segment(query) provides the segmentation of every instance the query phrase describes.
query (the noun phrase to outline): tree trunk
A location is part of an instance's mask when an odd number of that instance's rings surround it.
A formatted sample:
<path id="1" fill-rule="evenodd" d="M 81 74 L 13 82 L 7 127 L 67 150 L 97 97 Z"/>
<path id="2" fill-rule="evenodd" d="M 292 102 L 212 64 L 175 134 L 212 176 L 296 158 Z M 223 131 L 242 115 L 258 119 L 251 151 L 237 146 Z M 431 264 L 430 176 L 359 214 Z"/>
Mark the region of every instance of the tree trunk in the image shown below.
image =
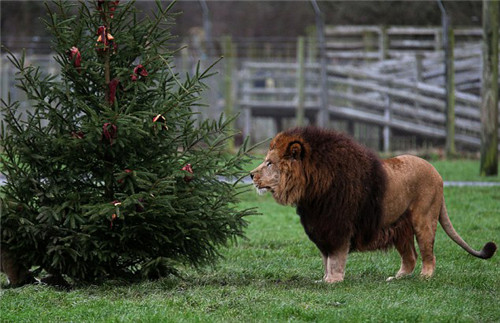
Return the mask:
<path id="1" fill-rule="evenodd" d="M 498 48 L 499 40 L 498 36 L 499 22 L 499 4 L 498 0 L 483 0 L 483 43 L 482 47 L 483 65 L 481 96 L 481 153 L 480 172 L 481 176 L 489 176 L 498 175 Z"/>

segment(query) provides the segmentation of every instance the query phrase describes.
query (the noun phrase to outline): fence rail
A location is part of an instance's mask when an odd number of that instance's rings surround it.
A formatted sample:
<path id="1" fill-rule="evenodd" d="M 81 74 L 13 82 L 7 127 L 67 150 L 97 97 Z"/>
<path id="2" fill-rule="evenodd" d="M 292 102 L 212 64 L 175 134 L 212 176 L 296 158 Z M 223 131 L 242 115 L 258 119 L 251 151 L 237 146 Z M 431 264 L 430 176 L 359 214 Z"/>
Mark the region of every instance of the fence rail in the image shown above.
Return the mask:
<path id="1" fill-rule="evenodd" d="M 327 72 L 328 78 L 329 114 L 332 119 L 342 119 L 376 125 L 383 131 L 383 150 L 389 150 L 391 145 L 391 132 L 397 130 L 420 136 L 441 139 L 446 137 L 445 122 L 445 91 L 443 86 L 407 79 L 398 79 L 389 75 L 379 74 L 371 70 L 354 66 L 329 66 Z M 295 116 L 299 99 L 296 79 L 299 67 L 298 63 L 244 62 L 240 74 L 240 105 L 244 112 L 244 136 L 251 133 L 252 117 L 268 117 L 276 119 L 279 126 L 282 119 Z M 481 126 L 479 106 L 481 100 L 479 96 L 456 90 L 455 95 L 455 141 L 463 146 L 476 149 L 480 144 L 480 130 Z M 319 88 L 319 63 L 305 64 L 306 76 L 304 105 L 306 117 L 313 123 L 320 109 Z"/>
<path id="2" fill-rule="evenodd" d="M 212 80 L 204 99 L 210 107 L 209 116 L 217 115 L 227 103 L 226 92 L 237 98 L 236 104 L 243 113 L 239 123 L 246 135 L 260 131 L 253 129 L 257 124 L 251 122 L 255 116 L 274 119 L 279 130 L 287 118 L 295 118 L 299 104 L 304 107 L 304 117 L 314 123 L 320 111 L 326 109 L 332 120 L 344 120 L 349 125 L 354 121 L 372 125 L 383 139 L 383 149 L 389 149 L 393 144 L 395 135 L 398 131 L 423 138 L 445 139 L 445 110 L 444 70 L 441 33 L 441 27 L 326 26 L 325 33 L 328 49 L 327 88 L 328 106 L 321 105 L 320 67 L 317 63 L 318 49 L 314 31 L 305 38 L 305 63 L 301 66 L 297 61 L 297 39 L 265 38 L 256 39 L 232 38 L 237 58 L 233 81 L 224 83 L 220 73 Z M 475 149 L 479 146 L 480 117 L 481 51 L 479 44 L 483 32 L 478 28 L 455 28 L 455 90 L 456 138 L 457 143 Z M 176 63 L 180 71 L 188 70 L 200 60 L 207 62 L 216 60 L 207 58 L 206 48 L 211 48 L 216 52 L 222 50 L 220 39 L 214 39 L 214 46 L 207 46 L 199 37 L 195 39 L 183 39 L 171 46 L 191 45 L 179 52 Z M 10 90 L 13 94 L 13 98 L 22 101 L 22 109 L 29 108 L 27 100 L 14 88 L 15 80 L 12 67 L 2 54 L 2 63 L 0 67 L 1 95 L 4 100 Z M 57 67 L 50 54 L 40 55 L 28 55 L 26 60 L 31 60 L 44 71 L 57 72 Z M 226 59 L 216 66 L 217 71 L 226 73 Z M 224 88 L 225 83 L 234 85 L 235 93 Z M 304 84 L 303 92 L 299 87 L 300 82 Z M 265 136 L 273 135 L 272 131 Z"/>
<path id="3" fill-rule="evenodd" d="M 327 42 L 328 58 L 344 60 L 342 59 L 382 60 L 390 58 L 399 58 L 408 55 L 431 53 L 442 50 L 443 45 L 442 28 L 437 26 L 430 27 L 384 26 L 327 26 L 325 29 L 325 37 Z M 455 38 L 455 45 L 459 47 L 472 44 L 479 44 L 482 38 L 482 30 L 479 28 L 467 27 L 458 27 L 453 30 Z"/>

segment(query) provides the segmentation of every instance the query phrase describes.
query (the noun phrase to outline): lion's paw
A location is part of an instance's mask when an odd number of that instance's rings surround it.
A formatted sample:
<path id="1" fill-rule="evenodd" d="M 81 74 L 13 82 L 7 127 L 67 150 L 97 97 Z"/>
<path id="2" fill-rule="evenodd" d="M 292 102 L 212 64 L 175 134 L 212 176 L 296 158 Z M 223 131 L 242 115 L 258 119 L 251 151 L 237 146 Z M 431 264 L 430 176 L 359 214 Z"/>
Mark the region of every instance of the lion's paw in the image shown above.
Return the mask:
<path id="1" fill-rule="evenodd" d="M 343 277 L 341 276 L 335 276 L 331 277 L 327 277 L 323 280 L 327 283 L 338 283 L 343 281 Z"/>

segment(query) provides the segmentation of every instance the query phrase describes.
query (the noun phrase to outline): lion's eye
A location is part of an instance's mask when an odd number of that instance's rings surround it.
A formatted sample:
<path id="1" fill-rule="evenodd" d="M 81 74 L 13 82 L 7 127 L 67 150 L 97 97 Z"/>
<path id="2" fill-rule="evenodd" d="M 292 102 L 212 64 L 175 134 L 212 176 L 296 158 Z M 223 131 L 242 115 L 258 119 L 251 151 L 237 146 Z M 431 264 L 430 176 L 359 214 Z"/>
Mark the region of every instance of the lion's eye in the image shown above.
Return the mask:
<path id="1" fill-rule="evenodd" d="M 270 167 L 272 164 L 269 160 L 266 164 L 267 167 Z"/>

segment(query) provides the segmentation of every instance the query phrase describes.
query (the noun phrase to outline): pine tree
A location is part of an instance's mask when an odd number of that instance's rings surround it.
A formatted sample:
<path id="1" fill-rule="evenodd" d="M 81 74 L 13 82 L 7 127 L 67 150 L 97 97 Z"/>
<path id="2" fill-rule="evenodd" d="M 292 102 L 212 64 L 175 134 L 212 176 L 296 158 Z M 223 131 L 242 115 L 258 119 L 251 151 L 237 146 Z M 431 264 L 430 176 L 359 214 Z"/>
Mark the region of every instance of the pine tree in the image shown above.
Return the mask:
<path id="1" fill-rule="evenodd" d="M 32 107 L 31 112 L 21 117 L 17 112 L 20 103 L 2 99 L 3 122 L 1 128 L 0 146 L 3 147 L 1 172 L 6 175 L 7 183 L 1 188 L 1 248 L 16 256 L 17 261 L 28 268 L 40 268 L 54 275 L 63 275 L 76 281 L 89 282 L 112 278 L 133 279 L 140 277 L 157 277 L 178 272 L 179 264 L 200 265 L 212 262 L 218 255 L 217 248 L 238 236 L 242 236 L 246 222 L 243 217 L 255 213 L 250 209 L 239 210 L 237 196 L 243 189 L 222 179 L 237 178 L 243 174 L 242 166 L 248 159 L 246 143 L 235 155 L 225 151 L 226 141 L 235 134 L 228 128 L 229 118 L 199 121 L 193 111 L 205 86 L 203 81 L 211 75 L 210 69 L 183 76 L 183 81 L 174 71 L 173 52 L 168 45 L 172 38 L 167 28 L 173 23 L 172 5 L 165 6 L 159 1 L 152 17 L 143 18 L 131 2 L 100 0 L 93 3 L 57 2 L 55 6 L 47 5 L 48 17 L 45 22 L 54 37 L 53 50 L 61 73 L 57 75 L 47 74 L 39 68 L 26 64 L 24 56 L 8 55 L 17 72 L 18 85 L 27 95 Z"/>

